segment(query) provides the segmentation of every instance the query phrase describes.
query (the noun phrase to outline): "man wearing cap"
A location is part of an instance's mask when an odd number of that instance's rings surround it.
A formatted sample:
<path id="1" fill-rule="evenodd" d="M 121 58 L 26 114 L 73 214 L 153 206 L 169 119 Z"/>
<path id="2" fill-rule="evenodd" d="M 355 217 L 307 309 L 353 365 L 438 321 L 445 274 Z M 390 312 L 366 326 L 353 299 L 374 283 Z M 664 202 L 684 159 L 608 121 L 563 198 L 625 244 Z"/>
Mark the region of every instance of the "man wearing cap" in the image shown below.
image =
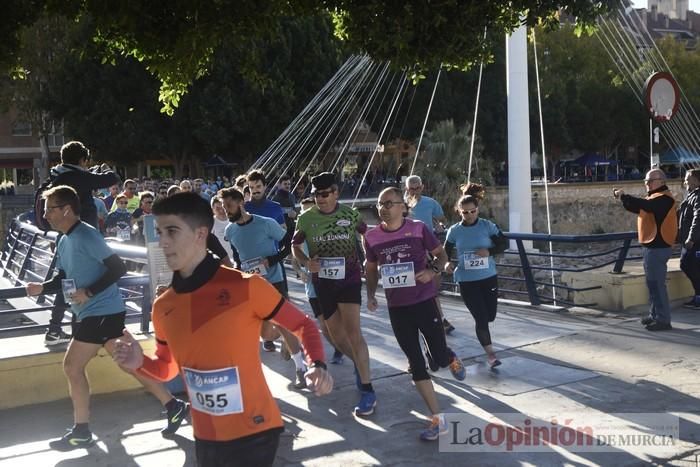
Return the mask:
<path id="1" fill-rule="evenodd" d="M 323 317 L 335 347 L 354 361 L 357 373 L 357 383 L 361 393 L 361 398 L 354 411 L 356 415 L 367 416 L 372 414 L 376 405 L 376 397 L 371 383 L 368 348 L 360 328 L 361 282 L 361 265 L 357 249 L 357 234 L 364 234 L 367 228 L 358 211 L 338 203 L 339 192 L 335 176 L 332 172 L 324 172 L 312 178 L 312 192 L 316 205 L 299 216 L 292 242 L 292 251 L 299 264 L 310 271 L 320 304 Z M 303 250 L 303 245 L 306 240 L 308 248 L 308 257 Z"/>

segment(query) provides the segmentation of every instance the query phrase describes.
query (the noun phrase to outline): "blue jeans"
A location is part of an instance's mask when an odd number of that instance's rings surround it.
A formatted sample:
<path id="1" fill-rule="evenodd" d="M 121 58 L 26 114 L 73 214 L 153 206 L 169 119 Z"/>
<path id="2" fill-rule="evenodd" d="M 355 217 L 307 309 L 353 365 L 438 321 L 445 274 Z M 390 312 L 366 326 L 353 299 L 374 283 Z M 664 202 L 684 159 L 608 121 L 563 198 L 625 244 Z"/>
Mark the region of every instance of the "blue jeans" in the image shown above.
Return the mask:
<path id="1" fill-rule="evenodd" d="M 667 248 L 642 248 L 643 252 L 643 263 L 650 300 L 650 317 L 656 321 L 663 323 L 671 323 L 670 307 L 666 283 L 667 267 L 667 263 L 671 256 L 672 252 L 671 247 Z"/>

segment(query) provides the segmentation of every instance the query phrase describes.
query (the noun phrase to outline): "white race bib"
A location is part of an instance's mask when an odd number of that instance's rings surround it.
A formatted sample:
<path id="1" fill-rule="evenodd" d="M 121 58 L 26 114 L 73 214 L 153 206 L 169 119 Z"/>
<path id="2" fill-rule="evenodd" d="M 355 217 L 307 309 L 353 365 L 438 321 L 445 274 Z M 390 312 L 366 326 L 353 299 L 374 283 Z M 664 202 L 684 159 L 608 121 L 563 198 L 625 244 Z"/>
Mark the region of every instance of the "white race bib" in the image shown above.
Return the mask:
<path id="1" fill-rule="evenodd" d="M 264 263 L 264 258 L 258 257 L 241 262 L 241 271 L 251 274 L 258 274 L 264 277 L 267 273 L 267 269 Z"/>
<path id="2" fill-rule="evenodd" d="M 383 288 L 388 289 L 392 288 L 413 287 L 416 285 L 414 268 L 413 262 L 409 262 L 405 263 L 383 264 L 380 268 L 382 279 L 382 284 Z"/>
<path id="3" fill-rule="evenodd" d="M 472 270 L 489 269 L 489 257 L 482 257 L 472 252 L 466 252 L 463 257 L 463 266 L 465 270 Z"/>
<path id="4" fill-rule="evenodd" d="M 238 368 L 232 367 L 207 371 L 201 371 L 183 367 L 185 383 L 193 409 L 215 416 L 243 413 L 243 407 Z"/>
<path id="5" fill-rule="evenodd" d="M 74 279 L 62 279 L 61 282 L 64 299 L 67 304 L 73 304 L 72 296 L 77 290 L 76 284 Z"/>
<path id="6" fill-rule="evenodd" d="M 337 280 L 345 279 L 345 257 L 325 257 L 323 258 L 319 258 L 321 268 L 318 274 L 318 278 Z"/>
<path id="7" fill-rule="evenodd" d="M 131 236 L 131 233 L 129 228 L 125 228 L 123 229 L 117 229 L 116 234 L 117 238 L 124 241 L 129 241 Z"/>

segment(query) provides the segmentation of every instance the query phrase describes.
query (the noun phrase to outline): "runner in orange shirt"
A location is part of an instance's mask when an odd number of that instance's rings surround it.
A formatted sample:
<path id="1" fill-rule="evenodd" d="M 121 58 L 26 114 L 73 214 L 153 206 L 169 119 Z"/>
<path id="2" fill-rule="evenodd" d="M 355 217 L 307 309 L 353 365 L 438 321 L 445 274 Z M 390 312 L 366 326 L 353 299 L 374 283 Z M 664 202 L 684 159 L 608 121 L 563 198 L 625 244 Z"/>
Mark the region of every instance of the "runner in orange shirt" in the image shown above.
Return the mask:
<path id="1" fill-rule="evenodd" d="M 319 396 L 332 391 L 333 380 L 326 368 L 320 333 L 312 320 L 283 298 L 277 290 L 260 276 L 247 274 L 221 265 L 206 249 L 206 240 L 213 224 L 213 215 L 209 204 L 195 193 L 181 193 L 157 202 L 153 208 L 163 249 L 169 266 L 174 272 L 171 287 L 154 301 L 153 318 L 157 347 L 155 357 L 144 357 L 141 347 L 127 332 L 117 343 L 114 358 L 121 365 L 159 380 L 168 380 L 181 372 L 192 404 L 192 416 L 198 464 L 202 466 L 247 465 L 272 465 L 283 428 L 281 416 L 264 378 L 258 348 L 258 339 L 263 321 L 269 320 L 288 329 L 301 338 L 310 368 L 306 374 L 307 384 Z"/>

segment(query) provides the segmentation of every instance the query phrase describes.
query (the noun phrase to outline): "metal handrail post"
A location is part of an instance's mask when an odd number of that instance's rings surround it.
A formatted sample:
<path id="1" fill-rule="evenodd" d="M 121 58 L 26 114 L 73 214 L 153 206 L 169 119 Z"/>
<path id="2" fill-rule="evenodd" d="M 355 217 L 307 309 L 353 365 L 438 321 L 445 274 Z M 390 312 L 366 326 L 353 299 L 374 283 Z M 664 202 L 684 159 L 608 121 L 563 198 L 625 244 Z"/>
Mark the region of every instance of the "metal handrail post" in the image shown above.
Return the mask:
<path id="1" fill-rule="evenodd" d="M 541 302 L 537 292 L 535 281 L 526 251 L 524 245 L 523 240 L 518 238 L 519 239 L 515 239 L 523 273 L 531 305 L 541 305 Z"/>
<path id="2" fill-rule="evenodd" d="M 21 236 L 23 232 L 23 229 L 20 224 L 20 227 L 15 238 L 15 240 L 12 245 L 6 261 L 4 270 L 3 275 L 5 277 L 9 277 L 9 272 L 11 263 L 14 258 L 16 251 L 17 244 L 19 243 Z"/>
<path id="3" fill-rule="evenodd" d="M 21 285 L 21 279 L 25 272 L 30 259 L 32 255 L 34 246 L 37 239 L 37 235 L 35 232 L 32 236 L 28 246 L 26 254 L 23 259 L 15 281 L 15 286 Z"/>
<path id="4" fill-rule="evenodd" d="M 621 248 L 616 262 L 611 273 L 618 274 L 622 273 L 624 265 L 631 243 L 632 239 L 628 239 L 623 242 L 622 250 Z"/>
<path id="5" fill-rule="evenodd" d="M 145 333 L 149 332 L 151 312 L 152 306 L 152 298 L 151 293 L 150 284 L 144 284 L 143 287 L 142 299 L 141 310 L 141 331 Z"/>

